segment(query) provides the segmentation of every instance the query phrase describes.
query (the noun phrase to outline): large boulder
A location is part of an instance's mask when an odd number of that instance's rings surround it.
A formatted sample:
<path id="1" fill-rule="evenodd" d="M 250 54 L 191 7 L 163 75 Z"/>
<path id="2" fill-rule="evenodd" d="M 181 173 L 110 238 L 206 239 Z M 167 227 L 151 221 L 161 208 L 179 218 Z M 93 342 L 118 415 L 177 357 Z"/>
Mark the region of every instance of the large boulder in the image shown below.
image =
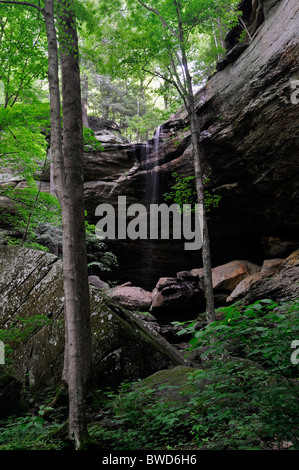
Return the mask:
<path id="1" fill-rule="evenodd" d="M 232 291 L 236 287 L 239 282 L 248 276 L 260 271 L 261 267 L 257 265 L 248 261 L 237 260 L 229 262 L 223 265 L 218 266 L 212 269 L 212 278 L 214 291 L 218 292 L 225 291 Z"/>
<path id="2" fill-rule="evenodd" d="M 10 369 L 11 375 L 35 389 L 58 384 L 62 374 L 64 350 L 64 299 L 62 275 L 62 263 L 56 256 L 32 249 L 0 246 L 0 290 L 2 294 L 2 300 L 0 308 L 0 328 L 22 333 L 19 337 L 12 338 L 10 344 L 14 349 Z M 163 338 L 137 317 L 105 295 L 103 291 L 90 285 L 91 305 L 91 319 L 93 339 L 93 358 L 95 381 L 99 387 L 115 387 L 125 380 L 136 380 L 150 375 L 159 370 L 186 363 L 185 359 Z"/>
<path id="3" fill-rule="evenodd" d="M 258 281 L 262 278 L 261 272 L 257 272 L 247 277 L 237 284 L 237 285 L 230 295 L 226 298 L 226 302 L 233 302 L 246 295 L 250 289 L 252 285 Z"/>
<path id="4" fill-rule="evenodd" d="M 152 293 L 145 290 L 139 287 L 133 286 L 124 285 L 122 286 L 118 286 L 110 290 L 107 295 L 119 303 L 124 307 L 130 310 L 137 311 L 149 311 L 152 301 Z"/>
<path id="5" fill-rule="evenodd" d="M 89 284 L 90 284 L 100 289 L 109 289 L 109 284 L 108 284 L 101 280 L 98 276 L 94 275 L 89 275 L 88 278 Z"/>
<path id="6" fill-rule="evenodd" d="M 205 305 L 205 301 L 204 292 L 201 284 L 196 277 L 187 280 L 177 277 L 175 278 L 160 278 L 154 290 L 153 289 L 151 311 L 158 319 L 167 318 L 174 319 L 176 318 L 185 319 L 204 309 Z"/>
<path id="7" fill-rule="evenodd" d="M 275 258 L 277 259 L 269 259 L 265 260 L 261 268 L 261 275 L 265 277 L 274 275 L 277 271 L 284 260 L 280 258 Z"/>
<path id="8" fill-rule="evenodd" d="M 98 130 L 100 131 L 95 131 L 95 138 L 105 145 L 108 144 L 120 143 L 124 143 L 124 138 L 123 140 L 120 136 L 109 130 Z"/>
<path id="9" fill-rule="evenodd" d="M 238 284 L 234 290 L 227 299 L 227 302 L 233 302 L 242 298 L 247 303 L 251 303 L 264 298 L 269 298 L 275 301 L 281 302 L 299 298 L 299 250 L 295 250 L 289 257 L 284 260 L 278 259 L 265 261 L 260 272 L 252 275 L 246 278 Z"/>
<path id="10" fill-rule="evenodd" d="M 152 294 L 152 300 L 151 311 L 158 319 L 169 318 L 173 319 L 178 318 L 183 320 L 193 316 L 205 310 L 205 299 L 203 287 L 203 268 L 195 268 L 189 271 L 181 271 L 177 273 L 175 278 L 160 278 Z M 235 260 L 228 263 L 216 267 L 212 269 L 212 277 L 215 300 L 216 305 L 223 305 L 229 295 L 243 279 L 259 273 L 261 269 L 260 266 L 245 260 Z"/>

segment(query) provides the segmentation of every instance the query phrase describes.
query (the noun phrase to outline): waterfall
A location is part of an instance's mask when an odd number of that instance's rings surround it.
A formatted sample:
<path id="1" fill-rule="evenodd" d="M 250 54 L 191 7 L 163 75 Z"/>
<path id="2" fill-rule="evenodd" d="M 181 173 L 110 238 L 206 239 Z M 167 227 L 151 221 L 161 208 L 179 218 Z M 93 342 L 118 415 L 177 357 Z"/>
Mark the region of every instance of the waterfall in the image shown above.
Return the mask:
<path id="1" fill-rule="evenodd" d="M 160 183 L 159 158 L 161 131 L 161 125 L 156 130 L 153 139 L 145 143 L 144 151 L 144 155 L 146 174 L 145 185 L 146 183 L 145 192 L 145 197 L 148 210 L 150 210 L 150 204 L 160 203 L 160 194 L 161 190 Z M 157 281 L 155 271 L 155 267 L 157 260 L 157 240 L 153 240 L 149 238 L 146 243 L 146 247 L 144 250 L 144 268 L 146 265 L 148 289 L 152 289 L 155 285 Z M 147 230 L 150 230 L 149 225 Z"/>
<path id="2" fill-rule="evenodd" d="M 159 194 L 159 188 L 160 190 L 159 183 L 159 167 L 158 169 L 159 163 L 159 148 L 161 132 L 161 126 L 158 126 L 158 127 L 155 134 L 154 143 L 154 157 L 155 161 L 153 171 L 153 202 L 158 202 Z"/>
<path id="3" fill-rule="evenodd" d="M 160 188 L 159 181 L 159 149 L 161 134 L 161 126 L 157 127 L 153 140 L 153 144 L 154 145 L 150 146 L 147 141 L 145 150 L 146 152 L 146 167 L 148 171 L 147 183 L 147 187 L 148 199 L 150 204 L 157 203 L 159 202 L 159 192 Z"/>

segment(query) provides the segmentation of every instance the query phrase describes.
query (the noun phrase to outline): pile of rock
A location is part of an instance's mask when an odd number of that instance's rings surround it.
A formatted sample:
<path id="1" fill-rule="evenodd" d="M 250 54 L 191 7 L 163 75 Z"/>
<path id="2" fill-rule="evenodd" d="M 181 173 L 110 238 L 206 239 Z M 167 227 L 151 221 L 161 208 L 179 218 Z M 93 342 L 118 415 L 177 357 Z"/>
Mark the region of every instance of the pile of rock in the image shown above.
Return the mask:
<path id="1" fill-rule="evenodd" d="M 253 302 L 262 298 L 272 298 L 279 301 L 299 297 L 299 250 L 295 250 L 287 259 L 278 258 L 265 260 L 261 266 L 245 260 L 235 260 L 212 269 L 212 275 L 215 300 L 216 306 L 227 305 L 243 298 L 245 302 Z M 149 311 L 159 319 L 188 319 L 205 310 L 205 302 L 203 282 L 203 268 L 196 268 L 189 271 L 178 272 L 174 278 L 166 277 L 160 278 L 153 291 L 149 292 L 141 288 L 126 284 L 108 290 L 108 295 L 130 310 Z"/>

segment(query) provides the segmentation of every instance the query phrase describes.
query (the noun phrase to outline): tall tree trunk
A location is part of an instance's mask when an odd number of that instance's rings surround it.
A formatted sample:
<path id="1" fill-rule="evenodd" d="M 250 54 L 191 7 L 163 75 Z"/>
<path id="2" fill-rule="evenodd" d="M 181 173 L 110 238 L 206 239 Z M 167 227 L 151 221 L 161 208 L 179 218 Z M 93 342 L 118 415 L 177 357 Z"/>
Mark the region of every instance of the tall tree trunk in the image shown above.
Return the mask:
<path id="1" fill-rule="evenodd" d="M 177 13 L 179 38 L 182 60 L 183 71 L 184 69 L 186 96 L 184 101 L 187 109 L 190 126 L 193 152 L 196 187 L 198 202 L 202 205 L 203 211 L 203 237 L 202 256 L 204 276 L 206 307 L 206 315 L 208 323 L 214 322 L 216 318 L 215 313 L 212 274 L 212 270 L 210 250 L 210 245 L 205 202 L 205 193 L 203 180 L 202 161 L 202 155 L 200 143 L 200 125 L 196 110 L 195 101 L 192 84 L 192 78 L 189 70 L 188 61 L 184 44 L 185 44 L 184 32 L 182 24 L 181 9 L 181 4 L 180 0 L 174 0 Z"/>
<path id="2" fill-rule="evenodd" d="M 205 294 L 206 306 L 206 315 L 208 323 L 215 322 L 215 312 L 212 277 L 212 269 L 210 251 L 210 245 L 207 219 L 205 203 L 204 201 L 205 195 L 203 180 L 203 175 L 201 161 L 201 153 L 199 135 L 200 137 L 200 129 L 194 103 L 194 98 L 192 95 L 190 109 L 188 113 L 190 125 L 192 144 L 194 159 L 194 166 L 196 186 L 197 196 L 199 204 L 201 204 L 203 209 L 203 216 L 202 220 L 203 226 L 203 236 L 202 257 L 204 273 Z M 189 104 L 190 102 L 190 96 L 189 98 Z"/>
<path id="3" fill-rule="evenodd" d="M 85 76 L 83 81 L 82 96 L 82 109 L 83 125 L 88 128 L 88 126 L 89 128 L 87 111 L 88 107 L 88 79 L 86 75 Z"/>
<path id="4" fill-rule="evenodd" d="M 59 69 L 58 58 L 57 39 L 54 18 L 54 0 L 45 0 L 44 18 L 45 18 L 48 48 L 48 59 L 49 63 L 48 70 L 48 77 L 50 97 L 50 111 L 51 133 L 51 161 L 53 180 L 53 189 L 57 195 L 60 202 L 64 199 L 65 192 L 64 165 L 64 159 L 62 145 L 61 107 L 59 81 Z"/>
<path id="5" fill-rule="evenodd" d="M 60 26 L 61 70 L 62 80 L 63 142 L 64 166 L 66 193 L 67 197 L 63 198 L 62 204 L 63 230 L 63 259 L 66 331 L 66 342 L 63 377 L 68 384 L 69 392 L 69 437 L 74 440 L 77 448 L 81 448 L 87 435 L 85 417 L 85 385 L 91 374 L 91 337 L 89 292 L 86 245 L 85 224 L 84 195 L 83 166 L 83 134 L 81 100 L 80 78 L 78 52 L 78 42 L 76 30 L 73 0 L 60 0 L 59 22 Z"/>

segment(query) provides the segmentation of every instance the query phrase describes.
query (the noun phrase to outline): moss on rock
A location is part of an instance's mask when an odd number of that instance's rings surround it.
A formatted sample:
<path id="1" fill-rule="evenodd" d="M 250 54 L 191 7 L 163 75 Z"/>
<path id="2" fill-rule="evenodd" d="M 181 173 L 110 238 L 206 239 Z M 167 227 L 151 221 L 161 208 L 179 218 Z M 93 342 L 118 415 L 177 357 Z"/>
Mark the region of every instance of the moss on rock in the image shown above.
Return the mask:
<path id="1" fill-rule="evenodd" d="M 57 385 L 61 379 L 64 351 L 64 313 L 62 271 L 62 262 L 54 256 L 35 250 L 0 246 L 1 261 L 0 268 L 0 289 L 5 298 L 0 311 L 0 329 L 13 325 L 22 329 L 22 320 L 42 315 L 48 321 L 37 326 L 26 338 L 14 344 L 10 371 L 14 376 L 34 389 Z M 118 386 L 124 380 L 131 381 L 146 377 L 159 370 L 187 363 L 181 354 L 172 347 L 168 342 L 136 316 L 121 306 L 102 292 L 90 285 L 91 311 L 91 320 L 93 339 L 93 354 L 95 383 L 101 388 Z"/>

